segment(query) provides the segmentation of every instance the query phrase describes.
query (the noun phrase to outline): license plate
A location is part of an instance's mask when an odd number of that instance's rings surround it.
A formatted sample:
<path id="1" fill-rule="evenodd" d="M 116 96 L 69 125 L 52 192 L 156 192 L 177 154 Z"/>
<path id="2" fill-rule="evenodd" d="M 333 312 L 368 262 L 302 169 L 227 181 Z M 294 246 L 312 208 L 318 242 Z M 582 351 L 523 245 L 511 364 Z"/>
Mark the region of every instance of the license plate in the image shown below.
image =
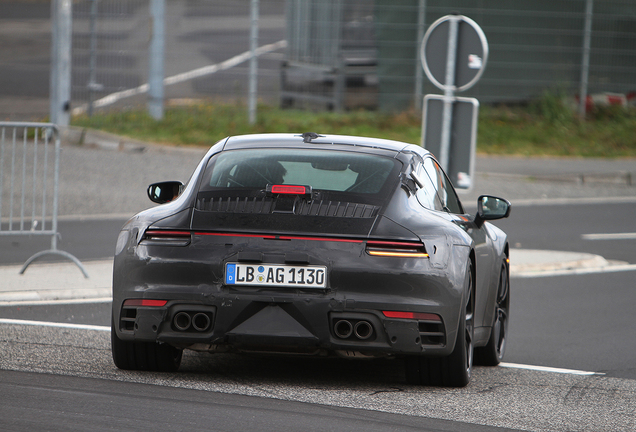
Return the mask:
<path id="1" fill-rule="evenodd" d="M 250 285 L 307 288 L 326 288 L 326 278 L 327 274 L 326 267 L 322 266 L 304 266 L 257 264 L 227 263 L 225 281 L 226 285 Z"/>

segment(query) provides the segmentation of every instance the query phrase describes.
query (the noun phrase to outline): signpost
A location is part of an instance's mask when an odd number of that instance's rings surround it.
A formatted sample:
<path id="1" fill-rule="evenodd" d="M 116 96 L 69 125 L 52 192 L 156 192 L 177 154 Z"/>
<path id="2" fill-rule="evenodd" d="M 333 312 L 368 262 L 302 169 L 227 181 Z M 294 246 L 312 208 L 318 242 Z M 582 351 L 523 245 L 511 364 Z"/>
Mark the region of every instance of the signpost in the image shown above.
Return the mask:
<path id="1" fill-rule="evenodd" d="M 453 101 L 451 114 L 452 120 L 450 134 L 452 138 L 450 147 L 447 151 L 448 157 L 448 166 L 442 168 L 448 173 L 455 187 L 461 189 L 470 189 L 472 185 L 472 177 L 474 170 L 474 157 L 476 149 L 476 138 L 479 104 L 478 99 L 456 97 Z M 424 137 L 425 148 L 435 155 L 442 154 L 441 148 L 443 128 L 447 123 L 443 121 L 443 116 L 445 104 L 444 96 L 438 95 L 426 95 L 424 99 L 422 128 Z"/>
<path id="2" fill-rule="evenodd" d="M 441 165 L 457 188 L 469 190 L 472 186 L 477 124 L 477 117 L 479 102 L 473 98 L 455 98 L 455 92 L 469 89 L 479 80 L 484 71 L 488 56 L 488 46 L 486 38 L 480 27 L 471 19 L 461 15 L 449 15 L 436 20 L 425 34 L 421 47 L 422 65 L 427 76 L 435 86 L 444 92 L 443 96 L 428 95 L 424 99 L 422 139 L 422 145 L 438 156 Z"/>

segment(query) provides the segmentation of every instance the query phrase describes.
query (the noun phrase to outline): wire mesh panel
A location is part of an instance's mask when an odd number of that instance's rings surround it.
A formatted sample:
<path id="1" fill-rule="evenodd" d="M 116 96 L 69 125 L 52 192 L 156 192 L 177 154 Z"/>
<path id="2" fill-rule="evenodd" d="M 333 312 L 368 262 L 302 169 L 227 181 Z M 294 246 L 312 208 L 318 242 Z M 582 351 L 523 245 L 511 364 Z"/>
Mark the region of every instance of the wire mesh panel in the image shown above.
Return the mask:
<path id="1" fill-rule="evenodd" d="M 396 111 L 410 109 L 421 95 L 416 94 L 419 64 L 417 60 L 422 26 L 426 27 L 442 16 L 457 13 L 470 17 L 482 27 L 489 42 L 490 58 L 483 78 L 465 95 L 477 97 L 483 102 L 524 102 L 539 96 L 548 88 L 574 96 L 580 89 L 583 63 L 586 4 L 589 0 L 522 0 L 511 2 L 507 0 L 479 1 L 465 0 L 379 0 L 360 2 L 354 0 L 293 0 L 288 4 L 287 21 L 289 48 L 287 58 L 292 66 L 296 62 L 335 69 L 343 66 L 337 61 L 347 57 L 348 46 L 343 39 L 347 28 L 369 28 L 367 33 L 354 32 L 353 41 L 373 53 L 374 77 L 379 89 L 374 108 Z M 630 0 L 595 0 L 593 6 L 588 93 L 613 92 L 633 96 L 636 85 L 636 3 Z M 310 94 L 314 100 L 326 92 L 325 86 L 316 85 L 317 79 L 337 87 L 337 81 L 328 75 L 307 72 L 303 84 L 295 84 L 297 90 Z M 434 93 L 438 90 L 425 80 L 423 93 Z M 357 90 L 347 84 L 343 89 L 345 99 Z M 328 26 L 333 33 L 323 38 L 319 29 Z M 321 23 L 328 15 L 325 11 L 331 11 L 330 24 Z M 329 44 L 337 49 L 336 53 L 326 50 Z"/>
<path id="2" fill-rule="evenodd" d="M 250 0 L 167 0 L 165 6 L 165 98 L 175 103 L 195 99 L 215 99 L 232 102 L 243 102 L 247 98 L 248 82 L 248 58 L 244 55 L 250 49 Z M 143 106 L 147 99 L 149 68 L 149 47 L 153 26 L 150 10 L 150 0 L 78 0 L 73 3 L 73 67 L 72 92 L 75 114 L 87 112 L 93 102 L 95 107 L 116 107 Z M 258 92 L 260 98 L 274 102 L 278 100 L 279 70 L 285 36 L 284 0 L 259 0 L 259 46 L 277 45 L 259 53 Z"/>
<path id="3" fill-rule="evenodd" d="M 284 106 L 321 106 L 331 109 L 366 107 L 375 107 L 377 103 L 376 66 L 377 58 L 374 22 L 374 3 L 362 0 L 288 0 L 286 13 L 288 44 L 286 58 L 281 71 L 281 101 Z"/>
<path id="4" fill-rule="evenodd" d="M 75 106 L 81 102 L 88 103 L 119 91 L 136 88 L 146 82 L 148 73 L 147 54 L 150 31 L 150 24 L 148 0 L 81 0 L 73 3 L 73 48 L 72 97 Z"/>
<path id="5" fill-rule="evenodd" d="M 557 88 L 573 96 L 579 91 L 583 63 L 586 3 L 593 2 L 591 33 L 588 94 L 609 92 L 629 96 L 621 100 L 634 100 L 636 63 L 636 1 L 626 0 L 259 0 L 258 46 L 274 45 L 258 58 L 258 97 L 266 103 L 324 108 L 379 108 L 385 110 L 403 110 L 413 107 L 421 68 L 417 58 L 422 32 L 439 17 L 456 12 L 470 17 L 482 27 L 490 45 L 489 61 L 481 81 L 464 96 L 477 96 L 482 103 L 527 101 L 540 95 L 544 90 Z M 165 96 L 169 104 L 201 98 L 242 103 L 247 99 L 250 38 L 250 0 L 166 0 Z M 149 0 L 74 0 L 73 4 L 72 105 L 75 114 L 86 111 L 91 103 L 108 98 L 102 106 L 121 108 L 146 105 L 149 61 L 148 52 L 152 31 Z M 0 12 L 5 17 L 0 37 L 0 66 L 0 113 L 3 119 L 31 119 L 36 112 L 44 118 L 48 111 L 48 66 L 50 62 L 50 3 L 29 1 L 14 8 L 0 1 Z M 422 94 L 437 92 L 424 78 Z"/>
<path id="6" fill-rule="evenodd" d="M 573 95 L 579 91 L 583 58 L 586 0 L 518 0 L 513 2 L 502 0 L 479 2 L 464 0 L 426 0 L 426 22 L 430 24 L 436 19 L 455 11 L 470 17 L 481 26 L 488 39 L 490 50 L 489 61 L 484 74 L 478 85 L 466 94 L 479 98 L 483 102 L 525 101 L 540 96 L 545 89 L 557 90 Z M 593 6 L 588 93 L 613 92 L 627 94 L 636 90 L 636 4 L 631 0 L 595 0 Z M 425 92 L 434 91 L 431 85 L 425 87 Z"/>

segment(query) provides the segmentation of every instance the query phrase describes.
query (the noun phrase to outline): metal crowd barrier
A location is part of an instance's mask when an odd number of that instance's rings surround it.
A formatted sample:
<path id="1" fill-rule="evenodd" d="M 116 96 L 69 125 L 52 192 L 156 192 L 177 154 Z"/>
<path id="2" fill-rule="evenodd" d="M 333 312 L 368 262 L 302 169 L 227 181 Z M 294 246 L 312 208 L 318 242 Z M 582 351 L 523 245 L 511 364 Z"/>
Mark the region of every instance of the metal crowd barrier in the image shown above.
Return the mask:
<path id="1" fill-rule="evenodd" d="M 45 255 L 58 255 L 68 259 L 75 263 L 87 279 L 88 275 L 82 263 L 73 255 L 57 248 L 58 230 L 59 179 L 60 161 L 60 140 L 58 127 L 54 124 L 48 123 L 14 122 L 0 122 L 0 236 L 11 236 L 22 235 L 51 237 L 51 248 L 34 254 L 24 264 L 20 271 L 21 275 L 32 262 Z"/>

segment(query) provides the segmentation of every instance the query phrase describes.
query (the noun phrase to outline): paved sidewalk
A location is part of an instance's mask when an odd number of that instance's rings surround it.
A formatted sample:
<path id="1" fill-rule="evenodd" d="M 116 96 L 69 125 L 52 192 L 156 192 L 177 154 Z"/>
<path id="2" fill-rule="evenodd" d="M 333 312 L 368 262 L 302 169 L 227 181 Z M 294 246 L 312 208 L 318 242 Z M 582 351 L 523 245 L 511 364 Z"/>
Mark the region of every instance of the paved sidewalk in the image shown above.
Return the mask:
<path id="1" fill-rule="evenodd" d="M 82 262 L 90 278 L 85 278 L 80 269 L 73 262 L 49 263 L 32 263 L 23 274 L 19 274 L 23 265 L 0 266 L 0 305 L 19 303 L 32 303 L 62 300 L 111 299 L 113 260 L 108 260 Z"/>

